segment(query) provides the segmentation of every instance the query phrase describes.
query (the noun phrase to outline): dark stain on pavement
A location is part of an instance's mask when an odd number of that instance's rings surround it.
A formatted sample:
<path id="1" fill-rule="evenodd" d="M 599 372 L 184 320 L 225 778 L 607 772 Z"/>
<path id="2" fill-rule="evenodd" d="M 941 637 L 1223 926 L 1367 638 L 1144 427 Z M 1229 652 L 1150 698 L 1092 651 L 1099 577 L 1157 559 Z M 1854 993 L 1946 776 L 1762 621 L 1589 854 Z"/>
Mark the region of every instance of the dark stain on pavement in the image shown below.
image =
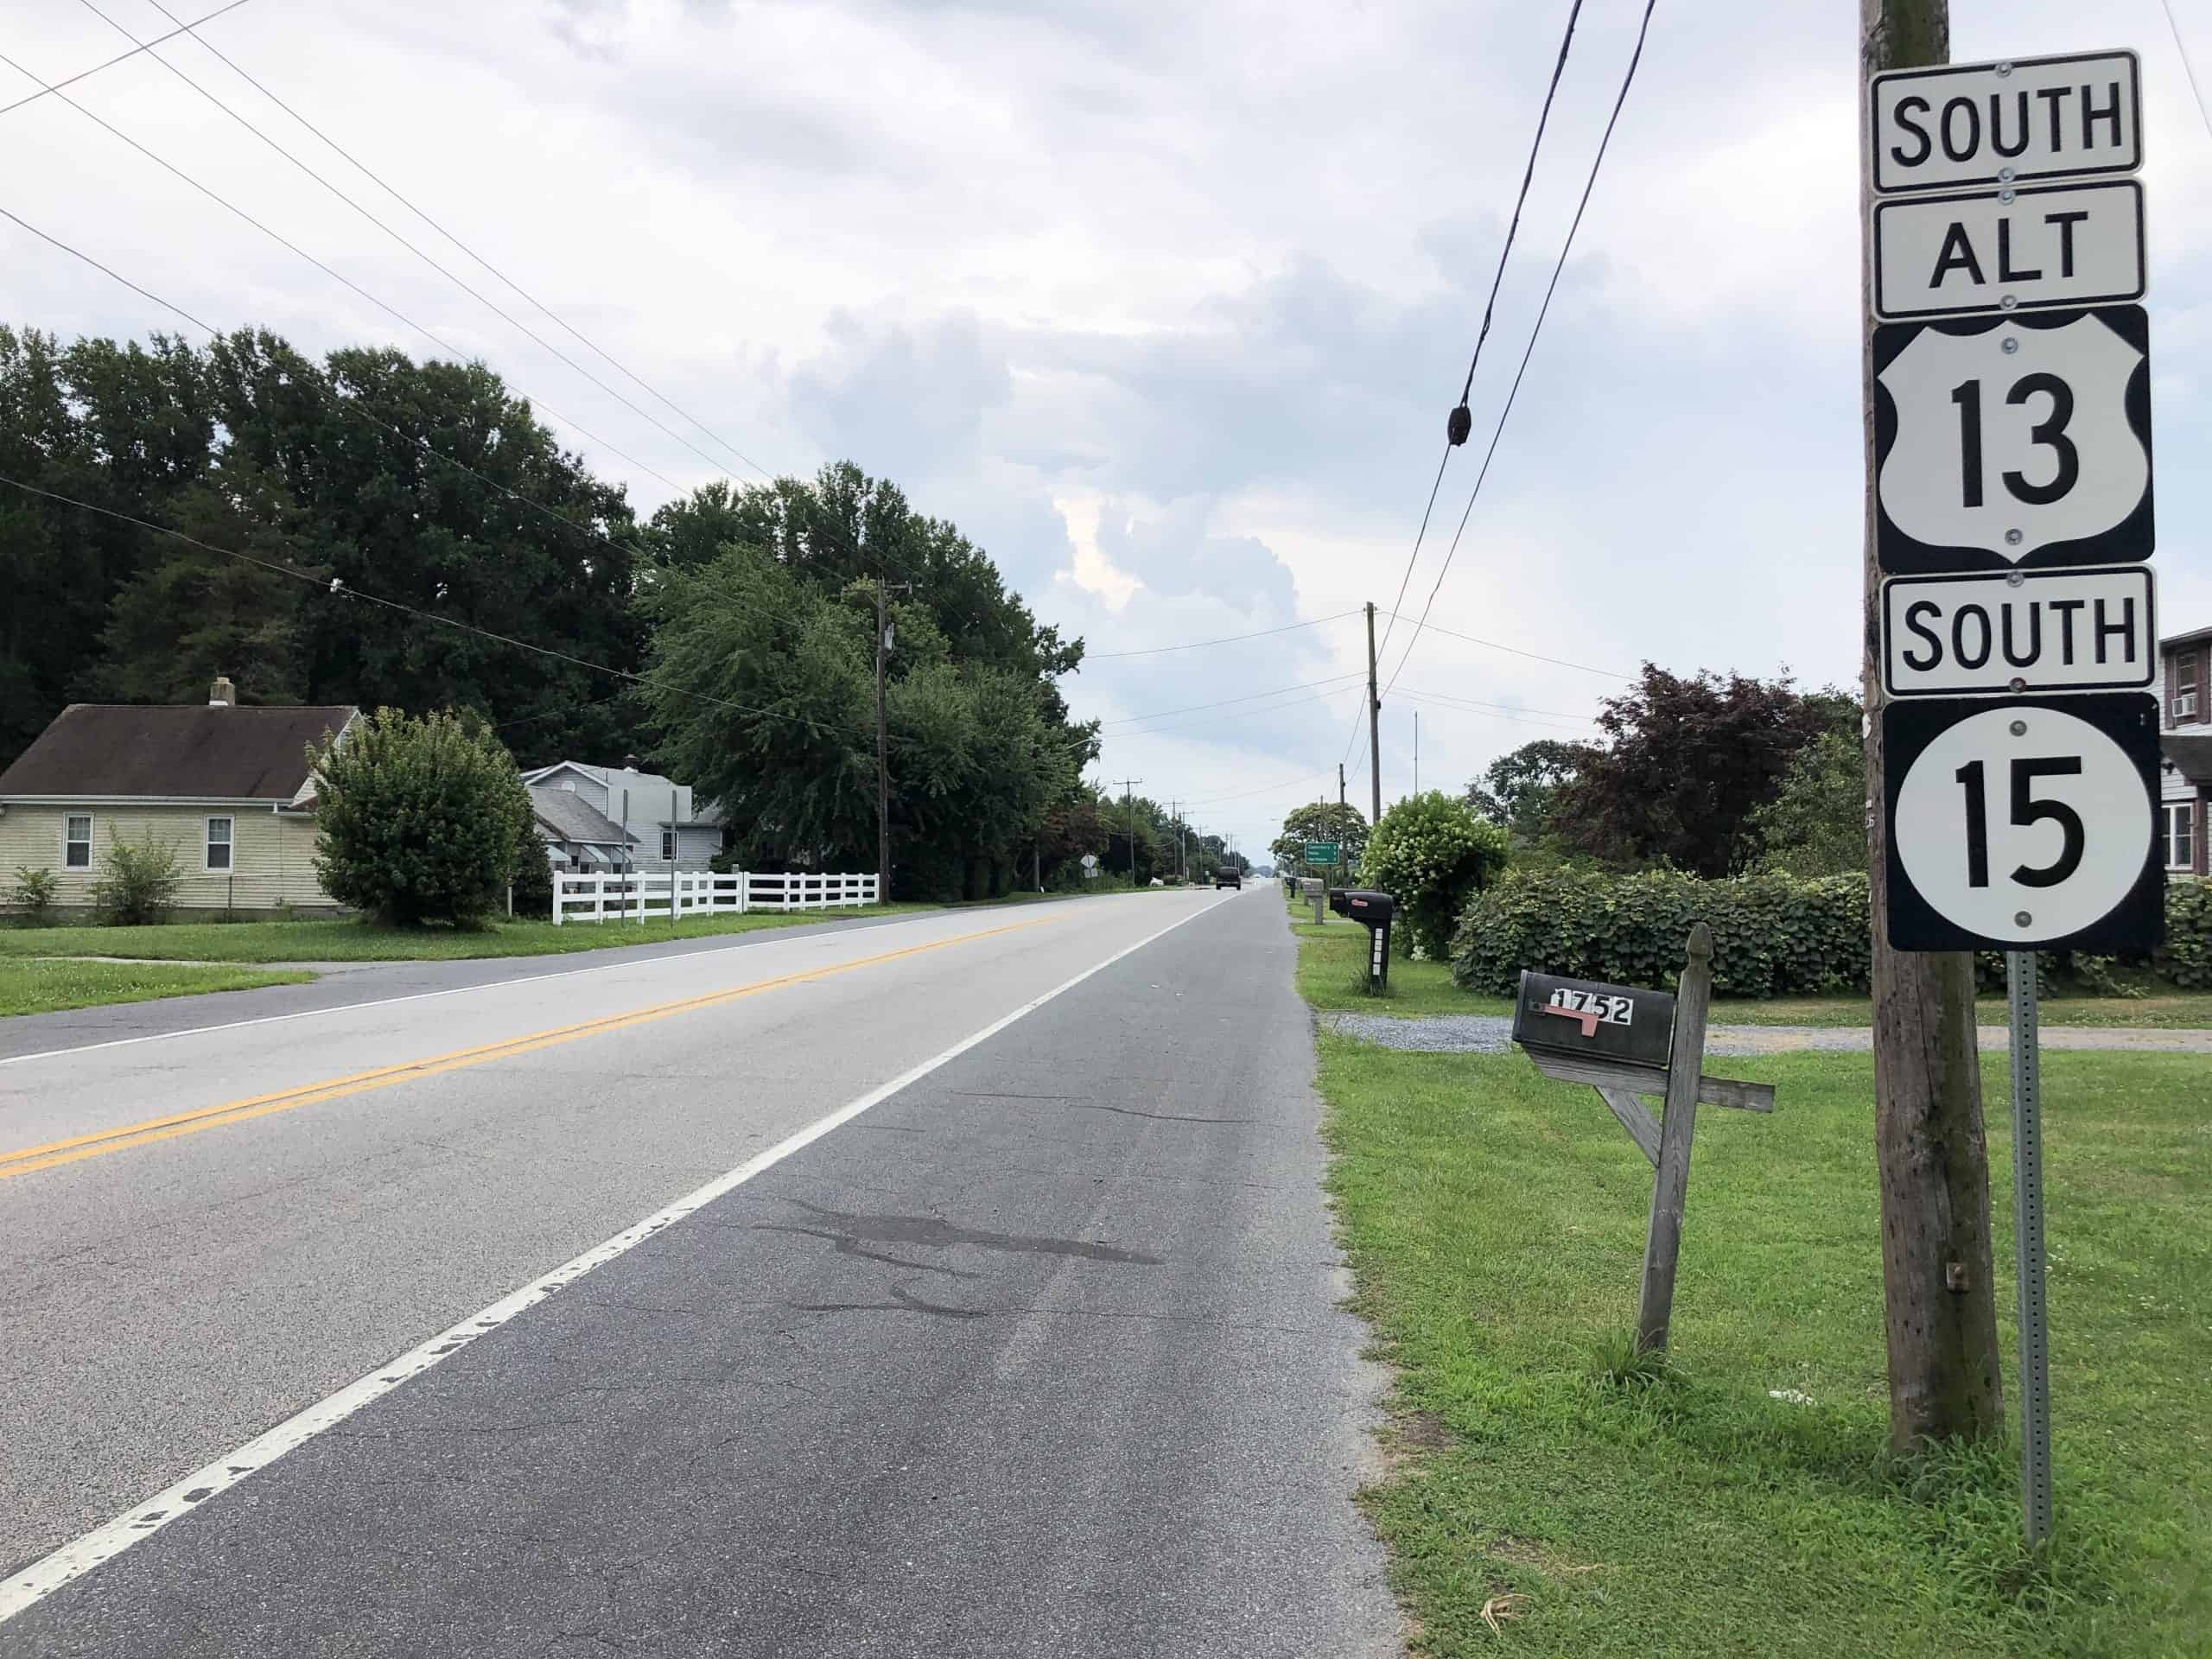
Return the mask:
<path id="1" fill-rule="evenodd" d="M 836 1211 L 793 1198 L 783 1200 L 820 1221 L 821 1226 L 755 1223 L 752 1230 L 798 1234 L 830 1241 L 840 1254 L 945 1273 L 957 1277 L 974 1277 L 954 1269 L 906 1261 L 862 1248 L 869 1243 L 944 1249 L 964 1245 L 1021 1254 L 1067 1256 L 1122 1264 L 1163 1265 L 1164 1258 L 1138 1251 L 1072 1239 L 987 1231 L 961 1227 L 934 1217 L 864 1214 Z"/>
<path id="2" fill-rule="evenodd" d="M 1085 1096 L 1040 1094 L 1026 1094 L 1004 1091 L 957 1091 L 959 1097 L 1065 1103 L 1077 1109 L 1094 1110 L 1162 1122 L 1217 1124 L 1253 1124 L 1261 1121 L 1251 1117 L 1223 1117 L 1166 1114 L 1103 1103 Z"/>

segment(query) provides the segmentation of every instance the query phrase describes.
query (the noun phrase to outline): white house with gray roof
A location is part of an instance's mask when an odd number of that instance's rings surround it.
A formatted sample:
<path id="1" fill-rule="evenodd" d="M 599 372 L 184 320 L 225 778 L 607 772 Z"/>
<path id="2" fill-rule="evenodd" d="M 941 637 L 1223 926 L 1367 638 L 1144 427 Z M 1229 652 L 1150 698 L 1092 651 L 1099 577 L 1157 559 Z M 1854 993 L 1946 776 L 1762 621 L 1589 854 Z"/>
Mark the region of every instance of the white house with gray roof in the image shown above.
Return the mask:
<path id="1" fill-rule="evenodd" d="M 571 794 L 613 826 L 631 847 L 635 868 L 705 872 L 725 843 L 725 821 L 715 804 L 696 802 L 693 789 L 662 775 L 625 766 L 609 767 L 563 760 L 521 774 L 535 801 L 545 790 Z M 599 868 L 599 864 L 587 861 L 575 868 Z M 540 826 L 547 821 L 541 807 Z"/>

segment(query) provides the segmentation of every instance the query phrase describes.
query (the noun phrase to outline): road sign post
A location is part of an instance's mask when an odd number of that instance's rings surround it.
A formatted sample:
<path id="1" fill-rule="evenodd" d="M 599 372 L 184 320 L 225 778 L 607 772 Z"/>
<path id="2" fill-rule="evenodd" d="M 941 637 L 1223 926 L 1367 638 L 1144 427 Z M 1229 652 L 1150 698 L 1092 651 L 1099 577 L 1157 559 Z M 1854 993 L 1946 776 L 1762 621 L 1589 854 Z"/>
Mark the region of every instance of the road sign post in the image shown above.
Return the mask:
<path id="1" fill-rule="evenodd" d="M 2146 954 L 2163 930 L 2164 869 L 2155 836 L 2160 761 L 2153 581 L 2139 563 L 2155 549 L 2149 349 L 2142 186 L 2139 61 L 2121 51 L 1878 73 L 1868 83 L 1868 277 L 1872 332 L 1875 544 L 1879 568 L 1881 827 L 1884 930 L 1893 951 L 2004 950 L 2007 967 L 2014 1141 L 2024 1535 L 2032 1548 L 2049 1537 L 2052 1519 L 2036 954 L 2041 949 Z"/>

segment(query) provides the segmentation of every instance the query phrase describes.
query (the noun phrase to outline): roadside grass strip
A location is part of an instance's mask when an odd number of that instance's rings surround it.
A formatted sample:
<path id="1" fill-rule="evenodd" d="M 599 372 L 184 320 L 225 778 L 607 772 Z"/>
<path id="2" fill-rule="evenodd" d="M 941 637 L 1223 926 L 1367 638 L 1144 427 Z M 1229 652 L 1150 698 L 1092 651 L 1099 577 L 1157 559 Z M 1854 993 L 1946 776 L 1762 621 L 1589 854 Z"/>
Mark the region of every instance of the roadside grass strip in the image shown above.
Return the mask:
<path id="1" fill-rule="evenodd" d="M 239 967 L 54 960 L 0 960 L 0 1017 L 53 1012 L 178 996 L 310 982 L 316 976 L 304 969 L 272 971 Z"/>
<path id="2" fill-rule="evenodd" d="M 1545 1080 L 1521 1057 L 1397 1053 L 1325 1032 L 1318 1037 L 1334 1200 L 1363 1314 L 1398 1374 L 1390 1401 L 1389 1473 L 1363 1495 L 1424 1654 L 1800 1656 L 1810 1659 L 2202 1656 L 2212 1652 L 2212 1066 L 2186 1056 L 2050 1052 L 2044 1057 L 2057 1532 L 2034 1556 L 2020 1542 L 2018 1443 L 2006 1440 L 1898 1465 L 1890 1460 L 1871 1058 L 1813 1052 L 1731 1064 L 1780 1091 L 1770 1119 L 1717 1112 L 1699 1124 L 1669 1357 L 1636 1357 L 1629 1340 L 1652 1181 L 1649 1166 L 1588 1090 Z M 2009 1414 L 2015 1398 L 2009 1135 L 2003 1058 L 1984 1063 Z"/>

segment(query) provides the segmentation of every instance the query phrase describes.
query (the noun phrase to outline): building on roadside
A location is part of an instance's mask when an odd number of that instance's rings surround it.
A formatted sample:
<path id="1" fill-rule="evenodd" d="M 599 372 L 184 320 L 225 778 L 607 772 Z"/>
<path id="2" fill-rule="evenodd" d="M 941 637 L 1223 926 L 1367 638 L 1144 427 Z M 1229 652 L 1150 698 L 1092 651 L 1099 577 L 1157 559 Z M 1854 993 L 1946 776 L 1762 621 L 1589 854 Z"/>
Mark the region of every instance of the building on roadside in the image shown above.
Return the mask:
<path id="1" fill-rule="evenodd" d="M 2161 793 L 2158 829 L 2168 872 L 2205 875 L 2208 872 L 2208 802 L 2212 802 L 2212 626 L 2161 640 Z"/>
<path id="2" fill-rule="evenodd" d="M 637 868 L 639 848 L 616 825 L 577 791 L 541 785 L 529 785 L 537 834 L 546 845 L 549 862 L 556 874 L 620 874 Z"/>
<path id="3" fill-rule="evenodd" d="M 57 878 L 57 901 L 65 907 L 88 907 L 113 843 L 151 836 L 172 848 L 180 879 L 175 908 L 187 912 L 264 914 L 281 909 L 335 913 L 340 908 L 322 889 L 314 867 L 316 804 L 307 751 L 329 736 L 341 735 L 359 714 L 351 705 L 239 707 L 230 679 L 217 678 L 207 705 L 71 704 L 0 776 L 0 880 L 21 868 L 53 870 Z"/>
<path id="4" fill-rule="evenodd" d="M 713 803 L 695 803 L 693 789 L 665 777 L 627 766 L 609 767 L 566 760 L 522 772 L 523 780 L 535 793 L 546 788 L 574 793 L 615 826 L 634 849 L 635 868 L 649 873 L 667 871 L 704 872 L 727 843 L 727 825 L 718 808 Z"/>

